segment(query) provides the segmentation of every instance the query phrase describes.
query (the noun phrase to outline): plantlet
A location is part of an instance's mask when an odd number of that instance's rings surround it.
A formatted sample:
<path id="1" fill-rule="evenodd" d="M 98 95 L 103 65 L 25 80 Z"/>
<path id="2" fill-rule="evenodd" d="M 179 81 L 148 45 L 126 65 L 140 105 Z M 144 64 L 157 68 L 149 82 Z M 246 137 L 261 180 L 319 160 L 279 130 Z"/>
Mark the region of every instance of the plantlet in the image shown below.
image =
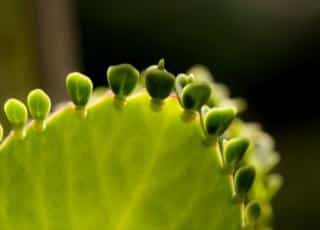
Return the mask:
<path id="1" fill-rule="evenodd" d="M 13 129 L 0 147 L 0 229 L 44 229 L 71 230 L 97 229 L 120 230 L 206 230 L 270 229 L 272 216 L 271 200 L 281 185 L 281 176 L 269 174 L 279 159 L 278 154 L 274 152 L 272 139 L 260 129 L 258 125 L 246 123 L 236 118 L 237 110 L 241 112 L 243 103 L 229 98 L 224 87 L 210 80 L 209 73 L 202 67 L 193 68 L 189 74 L 179 74 L 177 78 L 165 69 L 164 59 L 157 64 L 149 67 L 140 74 L 132 65 L 124 64 L 108 67 L 107 76 L 110 90 L 94 91 L 90 79 L 79 73 L 71 73 L 66 80 L 66 89 L 73 103 L 66 103 L 63 107 L 49 115 L 51 106 L 50 99 L 44 91 L 37 89 L 30 92 L 26 101 L 32 120 L 27 124 L 27 109 L 23 103 L 15 99 L 9 99 L 5 105 L 5 113 Z"/>

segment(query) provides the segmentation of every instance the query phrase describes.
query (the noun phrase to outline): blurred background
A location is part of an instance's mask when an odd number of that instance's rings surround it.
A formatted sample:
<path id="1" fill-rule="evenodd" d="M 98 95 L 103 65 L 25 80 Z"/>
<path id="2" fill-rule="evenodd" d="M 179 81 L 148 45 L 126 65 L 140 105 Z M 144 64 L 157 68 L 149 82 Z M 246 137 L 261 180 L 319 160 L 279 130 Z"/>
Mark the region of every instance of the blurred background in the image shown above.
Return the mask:
<path id="1" fill-rule="evenodd" d="M 274 229 L 320 229 L 320 181 L 319 177 L 320 145 L 320 126 L 318 84 L 320 61 L 320 0 L 148 0 L 54 0 L 0 0 L 0 104 L 13 95 L 25 100 L 28 91 L 36 87 L 43 87 L 56 102 L 65 99 L 64 78 L 69 71 L 81 71 L 91 77 L 96 86 L 106 84 L 105 71 L 109 65 L 127 62 L 131 63 L 141 70 L 147 66 L 156 63 L 160 57 L 166 57 L 167 67 L 173 73 L 185 72 L 191 65 L 200 63 L 208 66 L 213 72 L 216 80 L 226 84 L 231 88 L 232 96 L 241 96 L 247 99 L 248 107 L 245 119 L 262 122 L 265 129 L 275 137 L 278 149 L 282 155 L 281 163 L 276 170 L 284 175 L 284 186 L 274 201 L 276 216 Z M 2 124 L 6 122 L 1 111 Z"/>

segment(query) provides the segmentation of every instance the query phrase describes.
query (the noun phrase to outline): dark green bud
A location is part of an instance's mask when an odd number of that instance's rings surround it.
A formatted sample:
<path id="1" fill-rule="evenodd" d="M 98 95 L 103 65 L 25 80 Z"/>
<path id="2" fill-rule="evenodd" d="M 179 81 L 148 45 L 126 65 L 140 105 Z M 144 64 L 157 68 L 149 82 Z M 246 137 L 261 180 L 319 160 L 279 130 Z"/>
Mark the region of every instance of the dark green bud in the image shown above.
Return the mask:
<path id="1" fill-rule="evenodd" d="M 26 106 L 20 101 L 16 99 L 13 98 L 8 100 L 7 101 L 4 106 L 4 111 L 8 120 L 13 127 L 16 128 L 23 128 L 23 127 L 26 123 L 28 118 L 28 114 Z"/>
<path id="2" fill-rule="evenodd" d="M 145 72 L 145 85 L 148 92 L 152 98 L 162 100 L 169 96 L 173 88 L 175 80 L 174 75 L 168 72 L 163 68 L 160 68 L 160 65 L 159 68 L 153 68 Z"/>
<path id="3" fill-rule="evenodd" d="M 88 102 L 92 93 L 93 87 L 91 80 L 87 77 L 80 73 L 72 73 L 67 76 L 66 81 L 66 86 L 68 94 L 75 105 L 79 107 L 84 107 Z"/>
<path id="4" fill-rule="evenodd" d="M 252 186 L 254 182 L 255 176 L 256 175 L 255 170 L 252 166 L 244 166 L 237 170 L 237 171 L 235 175 L 235 191 L 237 196 L 242 197 L 243 197 L 248 193 Z"/>
<path id="5" fill-rule="evenodd" d="M 140 77 L 139 84 L 143 87 L 145 87 L 146 83 L 145 82 L 146 77 L 146 73 L 152 70 L 159 69 L 158 65 L 152 65 L 148 67 L 141 72 Z"/>
<path id="6" fill-rule="evenodd" d="M 189 84 L 193 82 L 194 82 L 195 79 L 194 79 L 193 75 L 179 74 L 178 75 L 176 78 L 175 83 L 175 87 L 176 93 L 179 99 L 180 99 L 182 92 L 184 88 L 185 87 Z"/>
<path id="7" fill-rule="evenodd" d="M 200 110 L 201 106 L 202 106 L 207 103 L 209 99 L 211 94 L 211 90 L 210 86 L 206 83 L 191 83 L 186 85 L 183 89 L 181 94 L 180 97 L 181 102 L 184 108 L 188 110 Z"/>
<path id="8" fill-rule="evenodd" d="M 122 98 L 122 99 L 128 96 L 133 91 L 137 84 L 139 79 L 139 71 L 129 64 L 122 64 L 118 65 L 110 66 L 107 71 L 107 78 L 109 86 L 114 93 L 118 98 Z"/>
<path id="9" fill-rule="evenodd" d="M 248 139 L 243 137 L 236 137 L 224 143 L 224 149 L 223 153 L 224 157 L 224 162 L 227 169 L 234 169 L 236 165 L 240 162 L 248 148 L 250 143 Z"/>
<path id="10" fill-rule="evenodd" d="M 51 107 L 51 102 L 49 97 L 43 90 L 39 89 L 35 89 L 28 94 L 27 101 L 28 106 L 31 116 L 36 120 L 43 121 L 48 115 L 50 111 Z"/>
<path id="11" fill-rule="evenodd" d="M 256 201 L 251 201 L 247 204 L 246 209 L 246 216 L 247 222 L 250 226 L 251 225 L 255 224 L 259 217 L 260 217 L 261 213 L 261 205 Z"/>
<path id="12" fill-rule="evenodd" d="M 212 80 L 214 79 L 212 74 L 208 68 L 204 66 L 200 65 L 196 65 L 189 69 L 187 73 L 193 75 L 196 82 L 208 82 L 212 89 L 212 92 L 215 92 L 215 88 L 213 86 L 214 81 Z M 212 93 L 207 103 L 205 103 L 211 107 L 214 107 L 219 105 L 217 96 L 213 93 Z"/>
<path id="13" fill-rule="evenodd" d="M 213 108 L 208 112 L 204 115 L 202 111 L 202 114 L 204 117 L 204 126 L 208 134 L 211 135 L 219 136 L 223 134 L 224 132 L 229 126 L 235 117 L 236 116 L 236 112 L 235 108 L 231 107 L 227 107 L 223 108 Z"/>

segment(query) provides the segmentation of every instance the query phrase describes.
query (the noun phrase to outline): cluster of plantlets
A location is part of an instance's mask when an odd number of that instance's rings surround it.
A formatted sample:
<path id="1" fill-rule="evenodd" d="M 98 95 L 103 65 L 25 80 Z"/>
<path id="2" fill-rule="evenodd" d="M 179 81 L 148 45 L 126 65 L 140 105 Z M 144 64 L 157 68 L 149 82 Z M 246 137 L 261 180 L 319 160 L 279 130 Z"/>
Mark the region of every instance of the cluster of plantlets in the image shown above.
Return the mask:
<path id="1" fill-rule="evenodd" d="M 66 89 L 73 103 L 67 103 L 49 116 L 51 108 L 50 98 L 44 91 L 37 89 L 30 92 L 27 98 L 27 107 L 18 99 L 10 99 L 5 103 L 4 110 L 8 120 L 12 126 L 12 131 L 0 145 L 0 228 L 5 229 L 110 229 L 114 230 L 153 229 L 191 230 L 208 229 L 270 229 L 272 216 L 271 200 L 281 185 L 281 176 L 269 173 L 280 158 L 274 150 L 273 141 L 258 125 L 244 122 L 236 117 L 237 111 L 244 109 L 242 101 L 230 99 L 225 87 L 212 81 L 209 72 L 202 67 L 195 67 L 187 74 L 180 74 L 176 77 L 165 69 L 163 58 L 158 64 L 149 67 L 140 73 L 132 65 L 124 64 L 108 67 L 107 78 L 110 89 L 93 91 L 93 84 L 89 78 L 79 73 L 72 73 L 66 77 Z M 28 124 L 28 109 L 32 119 Z"/>

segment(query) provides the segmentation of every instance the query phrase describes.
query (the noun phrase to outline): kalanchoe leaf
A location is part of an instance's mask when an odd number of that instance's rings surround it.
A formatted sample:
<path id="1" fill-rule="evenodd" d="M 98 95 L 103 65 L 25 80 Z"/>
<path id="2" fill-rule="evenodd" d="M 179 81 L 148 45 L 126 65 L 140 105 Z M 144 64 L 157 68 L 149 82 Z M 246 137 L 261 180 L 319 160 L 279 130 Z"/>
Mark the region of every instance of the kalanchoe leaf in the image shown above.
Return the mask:
<path id="1" fill-rule="evenodd" d="M 252 186 L 254 182 L 255 176 L 256 175 L 255 170 L 252 166 L 244 166 L 237 170 L 237 171 L 235 175 L 235 191 L 237 196 L 242 197 L 243 197 L 248 193 Z"/>
<path id="2" fill-rule="evenodd" d="M 243 137 L 236 137 L 224 143 L 224 149 L 223 153 L 224 159 L 224 163 L 227 169 L 234 169 L 236 165 L 240 162 L 248 148 L 250 143 L 248 139 Z"/>
<path id="3" fill-rule="evenodd" d="M 141 75 L 124 65 L 109 68 L 111 75 L 110 87 L 118 92 L 114 94 L 104 88 L 95 91 L 90 97 L 92 86 L 90 79 L 78 73 L 71 74 L 67 81 L 67 89 L 76 106 L 64 103 L 49 119 L 45 119 L 50 109 L 50 100 L 42 90 L 34 90 L 28 96 L 28 107 L 34 120 L 26 128 L 20 123 L 0 146 L 0 194 L 0 209 L 17 212 L 18 216 L 8 212 L 1 216 L 0 229 L 23 229 L 27 230 L 44 228 L 57 229 L 70 228 L 79 229 L 129 229 L 150 230 L 172 228 L 221 229 L 228 230 L 269 229 L 272 216 L 271 199 L 281 183 L 280 176 L 269 174 L 270 167 L 265 167 L 267 161 L 272 166 L 277 158 L 271 157 L 275 154 L 273 143 L 260 132 L 253 131 L 246 122 L 233 121 L 236 110 L 227 95 L 221 96 L 216 83 L 210 83 L 209 79 L 180 73 L 175 82 L 171 82 L 174 76 L 166 71 L 164 58 L 157 64 L 147 68 Z M 191 88 L 206 81 L 217 100 L 211 96 L 203 106 L 203 90 Z M 148 88 L 127 99 L 129 91 L 133 91 L 135 83 L 130 82 L 138 78 Z M 8 105 L 7 111 L 10 116 L 16 118 L 16 109 L 27 118 L 27 111 L 20 101 L 18 107 Z M 161 100 L 169 95 L 174 84 L 178 95 L 165 101 Z M 238 136 L 248 137 L 251 141 L 247 157 L 243 157 L 249 145 L 249 140 Z M 40 204 L 45 206 L 49 213 L 38 209 Z M 164 211 L 170 211 L 170 215 L 158 215 Z M 80 119 L 89 111 L 87 119 Z M 163 201 L 171 206 L 162 207 Z M 201 118 L 197 116 L 201 105 Z M 25 124 L 27 119 L 18 118 Z M 26 219 L 24 213 L 28 213 L 30 218 Z M 232 121 L 229 131 L 224 133 Z M 2 129 L 0 124 L 0 140 L 2 135 Z M 244 166 L 248 163 L 255 167 Z M 232 194 L 235 201 L 231 202 Z M 19 137 L 25 137 L 22 141 Z"/>
<path id="4" fill-rule="evenodd" d="M 211 90 L 210 86 L 206 83 L 200 82 L 198 83 L 194 82 L 196 83 L 191 83 L 184 87 L 180 96 L 181 102 L 184 108 L 190 110 L 200 110 L 201 107 L 208 102 L 209 99 L 211 94 Z"/>
<path id="5" fill-rule="evenodd" d="M 35 89 L 28 94 L 27 102 L 30 113 L 32 117 L 36 120 L 43 121 L 48 115 L 50 111 L 51 107 L 51 102 L 49 97 L 43 90 L 39 89 Z"/>
<path id="6" fill-rule="evenodd" d="M 79 107 L 84 107 L 88 102 L 92 93 L 93 87 L 93 85 L 90 79 L 82 74 L 80 73 L 76 73 L 76 72 L 68 75 L 66 79 L 66 85 L 67 91 L 74 104 Z"/>
<path id="7" fill-rule="evenodd" d="M 246 218 L 248 225 L 252 225 L 256 223 L 261 214 L 261 206 L 259 202 L 253 200 L 248 203 L 246 207 Z"/>
<path id="8" fill-rule="evenodd" d="M 26 123 L 28 118 L 28 114 L 26 106 L 22 102 L 17 99 L 12 98 L 7 101 L 4 106 L 4 111 L 8 120 L 13 127 L 16 128 L 22 128 Z"/>
<path id="9" fill-rule="evenodd" d="M 131 65 L 129 64 L 120 64 L 118 65 L 110 66 L 107 71 L 107 78 L 109 86 L 116 96 L 123 99 L 129 95 L 131 93 L 132 93 L 138 82 L 139 78 L 139 71 Z"/>
<path id="10" fill-rule="evenodd" d="M 202 113 L 202 116 L 204 116 L 203 123 L 204 121 L 204 126 L 206 130 L 207 134 L 212 135 L 219 136 L 223 134 L 224 132 L 229 126 L 235 117 L 236 116 L 236 112 L 235 108 L 231 107 L 227 107 L 225 108 L 213 108 L 205 114 Z"/>

